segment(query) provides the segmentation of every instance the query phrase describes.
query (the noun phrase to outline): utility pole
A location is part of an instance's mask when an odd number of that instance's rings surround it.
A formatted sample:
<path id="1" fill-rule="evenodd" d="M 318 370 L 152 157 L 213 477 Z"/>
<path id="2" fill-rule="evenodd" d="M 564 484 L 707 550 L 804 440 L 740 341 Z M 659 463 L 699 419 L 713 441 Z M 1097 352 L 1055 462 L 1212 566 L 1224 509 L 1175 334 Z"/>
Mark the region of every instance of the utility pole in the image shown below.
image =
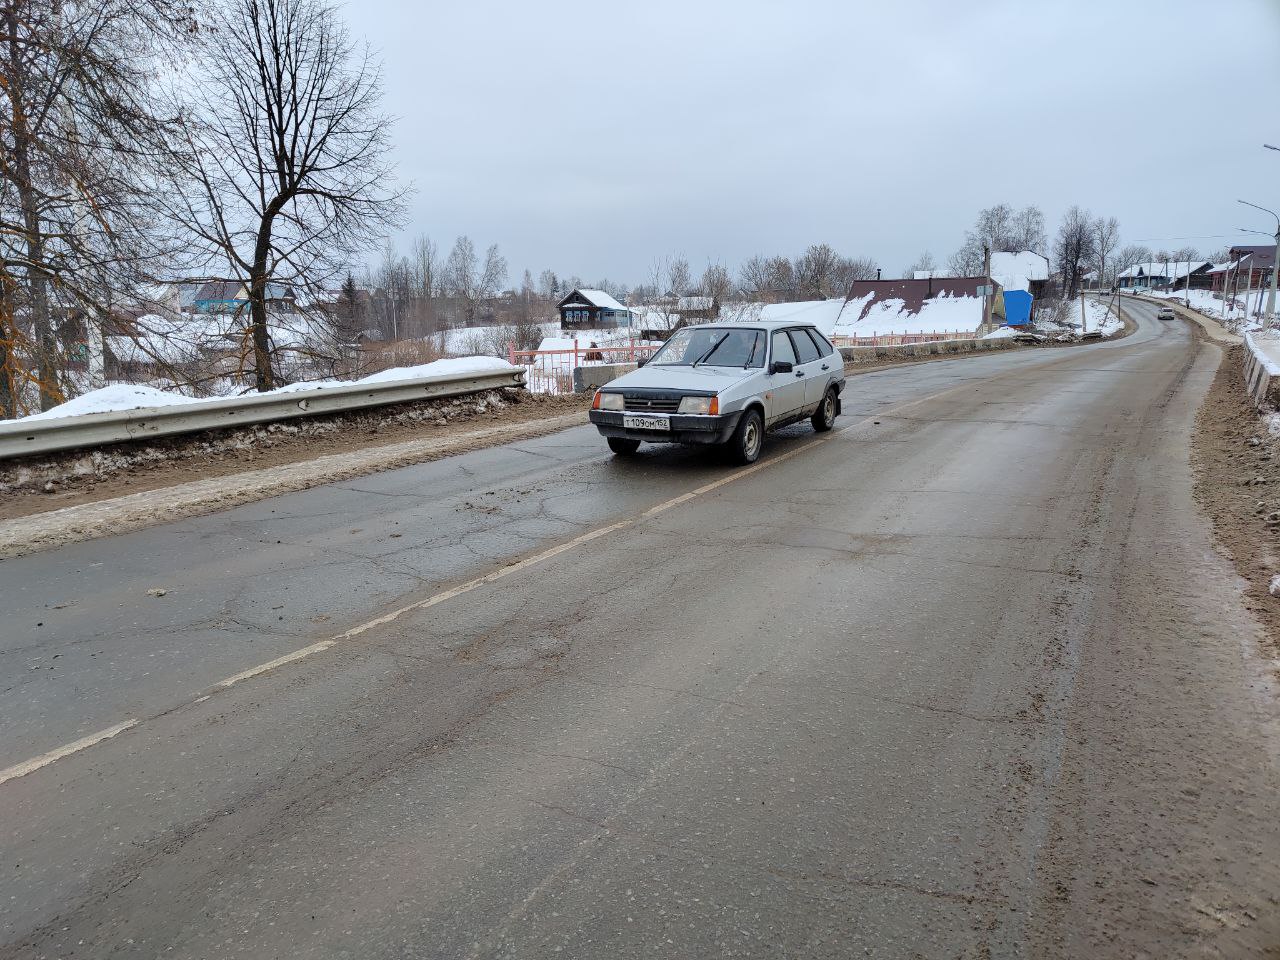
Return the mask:
<path id="1" fill-rule="evenodd" d="M 1278 284 L 1280 284 L 1280 215 L 1271 210 L 1240 199 L 1239 203 L 1243 204 L 1270 214 L 1275 218 L 1276 224 L 1274 256 L 1270 289 L 1267 302 L 1267 309 L 1263 324 L 1264 332 L 1269 331 L 1275 319 L 1275 306 Z M 1261 233 L 1263 231 L 1249 230 L 1247 232 Z M 1259 291 L 1259 300 L 1261 297 L 1261 291 Z"/>
<path id="2" fill-rule="evenodd" d="M 1272 273 L 1271 286 L 1268 298 L 1267 314 L 1263 329 L 1269 329 L 1275 320 L 1275 310 L 1278 284 L 1280 286 L 1280 218 L 1278 218 L 1277 229 L 1275 237 L 1276 243 L 1273 255 L 1274 259 Z"/>
<path id="3" fill-rule="evenodd" d="M 1085 296 L 1083 288 L 1080 293 L 1081 330 L 1082 337 L 1087 331 L 1087 323 L 1085 305 Z"/>

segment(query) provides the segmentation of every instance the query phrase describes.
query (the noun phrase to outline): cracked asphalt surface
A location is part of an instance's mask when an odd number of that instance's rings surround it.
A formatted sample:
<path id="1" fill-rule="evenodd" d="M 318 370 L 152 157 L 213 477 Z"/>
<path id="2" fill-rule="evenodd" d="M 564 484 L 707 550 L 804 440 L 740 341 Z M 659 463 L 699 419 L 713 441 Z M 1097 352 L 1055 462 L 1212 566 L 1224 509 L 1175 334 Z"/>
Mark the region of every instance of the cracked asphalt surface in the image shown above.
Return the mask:
<path id="1" fill-rule="evenodd" d="M 820 442 L 803 426 L 773 436 L 767 456 L 794 455 L 643 519 L 641 513 L 733 472 L 703 452 L 654 448 L 633 461 L 614 461 L 588 426 L 0 563 L 6 610 L 0 648 L 0 770 L 131 717 L 141 722 L 122 735 L 0 785 L 0 955 L 8 957 L 1264 957 L 1280 949 L 1277 690 L 1236 577 L 1192 504 L 1187 449 L 1193 416 L 1218 364 L 1221 349 L 1134 303 L 1137 333 L 1113 343 L 922 364 L 851 377 L 838 434 Z M 636 522 L 211 696 L 218 681 L 587 532 L 629 518 Z"/>

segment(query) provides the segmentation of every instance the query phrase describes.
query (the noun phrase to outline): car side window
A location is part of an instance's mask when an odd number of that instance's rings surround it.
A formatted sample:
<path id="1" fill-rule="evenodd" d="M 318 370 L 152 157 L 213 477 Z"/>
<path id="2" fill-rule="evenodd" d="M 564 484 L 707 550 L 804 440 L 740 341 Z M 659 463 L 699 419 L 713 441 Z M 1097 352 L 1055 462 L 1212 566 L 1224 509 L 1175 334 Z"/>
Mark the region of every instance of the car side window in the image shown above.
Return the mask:
<path id="1" fill-rule="evenodd" d="M 791 337 L 795 345 L 796 351 L 799 357 L 799 363 L 804 364 L 819 358 L 819 351 L 811 339 L 807 336 L 804 329 L 791 331 Z"/>
<path id="2" fill-rule="evenodd" d="M 772 362 L 783 362 L 796 363 L 796 355 L 789 338 L 784 330 L 773 333 L 772 344 Z"/>
<path id="3" fill-rule="evenodd" d="M 830 356 L 836 352 L 834 347 L 821 332 L 813 328 L 806 328 L 806 331 L 818 347 L 820 355 L 825 356 Z"/>

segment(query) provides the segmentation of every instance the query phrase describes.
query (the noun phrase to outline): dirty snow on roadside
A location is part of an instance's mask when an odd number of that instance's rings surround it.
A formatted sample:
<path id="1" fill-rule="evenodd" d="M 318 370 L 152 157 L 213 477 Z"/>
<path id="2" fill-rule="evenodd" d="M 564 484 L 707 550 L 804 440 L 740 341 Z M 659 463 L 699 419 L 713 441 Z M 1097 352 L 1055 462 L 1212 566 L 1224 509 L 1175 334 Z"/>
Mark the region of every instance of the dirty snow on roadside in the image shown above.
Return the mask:
<path id="1" fill-rule="evenodd" d="M 223 396 L 196 398 L 139 384 L 116 383 L 84 394 L 46 411 L 15 420 L 0 420 L 0 424 L 64 418 L 89 414 L 168 406 L 202 404 L 230 399 Z M 305 381 L 287 385 L 257 396 L 265 396 L 367 384 L 378 384 L 434 376 L 489 372 L 515 369 L 507 361 L 491 357 L 475 356 L 437 360 L 430 363 L 408 367 L 391 368 L 354 381 L 327 380 L 323 381 Z"/>

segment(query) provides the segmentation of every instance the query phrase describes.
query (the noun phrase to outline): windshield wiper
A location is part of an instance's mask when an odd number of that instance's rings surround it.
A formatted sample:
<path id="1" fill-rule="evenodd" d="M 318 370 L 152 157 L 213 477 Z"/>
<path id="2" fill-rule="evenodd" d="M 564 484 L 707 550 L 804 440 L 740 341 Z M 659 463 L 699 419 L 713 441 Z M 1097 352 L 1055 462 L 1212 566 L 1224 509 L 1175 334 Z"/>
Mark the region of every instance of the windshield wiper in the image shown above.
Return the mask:
<path id="1" fill-rule="evenodd" d="M 750 367 L 760 343 L 761 338 L 758 336 L 753 340 L 753 344 L 750 352 L 743 366 L 744 370 Z"/>
<path id="2" fill-rule="evenodd" d="M 729 336 L 729 332 L 726 332 L 721 338 L 714 343 L 708 351 L 707 351 L 691 364 L 691 368 L 708 359 Z"/>

